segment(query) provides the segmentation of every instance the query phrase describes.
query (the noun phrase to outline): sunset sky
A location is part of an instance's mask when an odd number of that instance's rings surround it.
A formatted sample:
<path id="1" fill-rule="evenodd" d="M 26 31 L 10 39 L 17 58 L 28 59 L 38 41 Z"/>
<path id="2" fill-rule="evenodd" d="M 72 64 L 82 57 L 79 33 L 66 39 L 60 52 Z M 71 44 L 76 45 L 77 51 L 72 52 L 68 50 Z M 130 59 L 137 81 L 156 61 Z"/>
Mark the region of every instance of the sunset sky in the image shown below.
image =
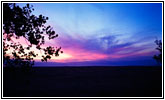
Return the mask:
<path id="1" fill-rule="evenodd" d="M 51 25 L 54 29 L 59 35 L 59 37 L 55 39 L 50 41 L 46 41 L 46 45 L 56 46 L 59 47 L 61 46 L 64 53 L 59 56 L 60 57 L 55 57 L 47 63 L 36 62 L 36 66 L 68 66 L 73 65 L 82 66 L 95 65 L 109 66 L 146 65 L 157 65 L 156 61 L 153 59 L 153 55 L 158 53 L 155 49 L 157 45 L 153 42 L 157 39 L 162 39 L 162 3 L 33 3 L 34 9 L 33 14 L 38 15 L 42 14 L 43 15 L 49 17 L 47 25 Z M 21 3 L 20 6 L 24 6 L 26 4 Z"/>

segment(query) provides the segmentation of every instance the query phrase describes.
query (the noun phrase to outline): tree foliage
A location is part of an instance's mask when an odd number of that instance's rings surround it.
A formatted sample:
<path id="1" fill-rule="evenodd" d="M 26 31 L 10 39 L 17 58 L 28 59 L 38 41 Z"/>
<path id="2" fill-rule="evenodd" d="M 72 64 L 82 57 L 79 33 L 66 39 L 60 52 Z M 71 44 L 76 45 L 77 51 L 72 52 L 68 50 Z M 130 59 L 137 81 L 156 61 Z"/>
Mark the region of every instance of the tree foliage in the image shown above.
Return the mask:
<path id="1" fill-rule="evenodd" d="M 161 40 L 156 40 L 155 42 L 157 46 L 157 48 L 156 48 L 159 52 L 159 54 L 158 55 L 154 55 L 154 57 L 153 57 L 157 62 L 162 63 L 162 44 Z"/>
<path id="2" fill-rule="evenodd" d="M 33 6 L 28 4 L 22 8 L 17 5 L 14 3 L 3 3 L 3 57 L 4 65 L 9 66 L 21 66 L 28 67 L 34 65 L 35 57 L 39 56 L 38 55 L 36 52 L 31 50 L 32 46 L 36 46 L 36 50 L 37 49 L 44 52 L 44 54 L 42 54 L 42 58 L 41 61 L 46 61 L 46 63 L 49 58 L 50 60 L 52 56 L 59 56 L 59 53 L 62 53 L 61 48 L 62 47 L 57 48 L 50 46 L 43 48 L 42 45 L 44 45 L 46 36 L 47 36 L 49 40 L 54 39 L 58 36 L 51 26 L 47 26 L 45 25 L 48 19 L 49 18 L 42 15 L 36 16 L 31 13 L 35 10 L 34 9 Z M 13 41 L 12 39 L 20 39 L 18 38 L 23 37 L 27 41 L 31 43 L 26 46 L 18 42 Z M 11 54 L 8 54 L 8 51 L 12 49 Z"/>

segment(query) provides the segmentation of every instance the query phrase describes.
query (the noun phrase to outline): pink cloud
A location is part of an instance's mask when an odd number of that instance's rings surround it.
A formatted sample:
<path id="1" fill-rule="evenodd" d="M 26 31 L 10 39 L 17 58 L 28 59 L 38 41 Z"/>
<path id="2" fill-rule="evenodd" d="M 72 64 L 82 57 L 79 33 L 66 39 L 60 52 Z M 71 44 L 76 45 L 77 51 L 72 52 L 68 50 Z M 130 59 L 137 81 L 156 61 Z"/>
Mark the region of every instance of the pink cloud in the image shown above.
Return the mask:
<path id="1" fill-rule="evenodd" d="M 125 58 L 130 57 L 135 58 L 138 56 L 145 56 L 152 55 L 154 54 L 152 50 L 150 51 L 143 51 L 148 49 L 141 50 L 144 48 L 139 47 L 137 48 L 130 45 L 128 46 L 119 46 L 116 48 L 110 48 L 107 50 L 112 50 L 112 52 L 110 52 L 106 53 L 99 49 L 96 49 L 94 46 L 96 45 L 93 45 L 85 41 L 87 40 L 83 39 L 82 37 L 80 42 L 79 38 L 76 40 L 70 37 L 65 36 L 63 37 L 59 37 L 53 40 L 47 40 L 45 45 L 42 46 L 44 47 L 49 46 L 62 47 L 62 51 L 64 51 L 65 52 L 58 57 L 51 57 L 53 58 L 49 61 L 52 62 L 64 62 L 62 63 L 69 62 L 78 62 L 89 61 L 106 60 L 117 60 L 121 58 Z M 26 46 L 31 43 L 25 40 L 25 38 L 21 37 L 19 40 L 13 39 L 14 42 L 19 42 L 23 45 Z M 38 52 L 40 52 L 39 55 L 36 59 L 36 61 L 40 61 L 42 52 L 38 51 L 35 48 L 35 47 L 31 50 Z M 86 46 L 91 46 L 90 48 Z M 92 49 L 92 45 L 93 47 L 95 49 Z"/>

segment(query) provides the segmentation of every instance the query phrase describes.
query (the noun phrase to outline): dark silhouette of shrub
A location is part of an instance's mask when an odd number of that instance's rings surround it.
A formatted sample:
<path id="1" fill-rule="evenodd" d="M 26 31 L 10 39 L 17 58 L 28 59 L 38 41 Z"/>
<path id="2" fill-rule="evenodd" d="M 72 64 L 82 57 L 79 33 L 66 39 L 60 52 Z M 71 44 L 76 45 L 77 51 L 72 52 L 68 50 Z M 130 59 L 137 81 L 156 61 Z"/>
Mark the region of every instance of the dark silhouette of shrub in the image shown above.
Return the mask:
<path id="1" fill-rule="evenodd" d="M 27 4 L 22 8 L 17 5 L 18 4 L 12 3 L 3 3 L 3 61 L 5 66 L 16 67 L 16 66 L 21 67 L 28 68 L 33 66 L 35 61 L 34 58 L 35 58 L 39 55 L 34 51 L 30 50 L 33 46 L 36 46 L 36 49 L 43 51 L 42 57 L 41 61 L 46 61 L 46 63 L 49 58 L 50 60 L 52 56 L 59 56 L 59 53 L 63 53 L 63 51 L 61 51 L 61 47 L 57 48 L 50 46 L 43 48 L 45 47 L 41 46 L 45 44 L 45 36 L 47 35 L 49 40 L 54 39 L 59 36 L 55 32 L 51 26 L 46 26 L 45 24 L 49 18 L 42 15 L 39 15 L 38 17 L 32 14 L 32 11 L 34 11 L 34 9 L 32 5 Z M 13 41 L 12 39 L 20 39 L 18 38 L 22 37 L 31 44 L 29 46 L 28 43 L 26 47 L 22 44 L 18 42 Z M 8 53 L 9 49 L 13 53 L 9 54 Z"/>
<path id="2" fill-rule="evenodd" d="M 156 48 L 160 53 L 158 55 L 154 55 L 154 57 L 153 57 L 157 62 L 161 64 L 162 62 L 162 41 L 160 40 L 156 40 L 155 42 L 157 46 L 157 48 Z"/>

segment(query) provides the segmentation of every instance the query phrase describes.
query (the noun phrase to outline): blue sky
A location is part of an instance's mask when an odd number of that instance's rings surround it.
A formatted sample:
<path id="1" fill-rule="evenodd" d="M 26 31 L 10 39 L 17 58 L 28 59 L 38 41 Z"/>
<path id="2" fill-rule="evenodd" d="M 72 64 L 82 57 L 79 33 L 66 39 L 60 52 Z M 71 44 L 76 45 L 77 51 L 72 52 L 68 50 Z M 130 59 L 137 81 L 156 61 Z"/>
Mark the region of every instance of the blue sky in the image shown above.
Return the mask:
<path id="1" fill-rule="evenodd" d="M 59 60 L 57 59 L 53 60 L 54 64 L 57 63 L 63 63 L 67 64 L 75 62 L 80 62 L 80 65 L 88 65 L 87 61 L 88 62 L 93 65 L 98 65 L 97 62 L 106 65 L 151 65 L 156 65 L 156 63 L 153 59 L 152 56 L 158 52 L 155 49 L 156 46 L 154 42 L 157 39 L 162 39 L 162 3 L 33 3 L 34 9 L 33 14 L 37 15 L 41 14 L 45 16 L 49 17 L 47 24 L 53 26 L 54 30 L 59 34 L 59 37 L 53 41 L 49 42 L 48 41 L 48 45 L 61 46 L 65 54 L 70 56 Z M 25 4 L 20 4 L 18 5 L 22 6 Z M 106 61 L 106 64 L 102 63 Z M 143 59 L 143 61 L 140 60 Z M 53 66 L 52 62 L 51 64 Z"/>

